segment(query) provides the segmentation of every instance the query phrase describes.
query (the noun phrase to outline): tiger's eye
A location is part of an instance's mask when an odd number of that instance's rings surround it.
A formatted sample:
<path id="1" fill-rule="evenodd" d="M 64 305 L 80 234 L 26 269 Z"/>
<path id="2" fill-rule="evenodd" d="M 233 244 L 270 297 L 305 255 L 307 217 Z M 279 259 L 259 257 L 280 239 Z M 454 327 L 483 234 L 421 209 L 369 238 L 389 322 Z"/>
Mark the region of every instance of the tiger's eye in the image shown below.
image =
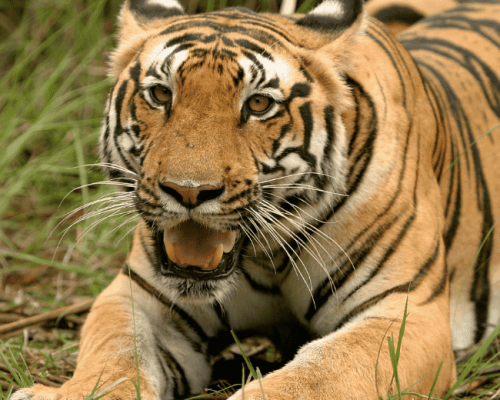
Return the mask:
<path id="1" fill-rule="evenodd" d="M 258 114 L 264 113 L 270 106 L 272 102 L 271 98 L 268 97 L 263 95 L 253 95 L 247 102 L 247 104 L 250 110 L 255 113 Z"/>
<path id="2" fill-rule="evenodd" d="M 170 102 L 172 98 L 172 94 L 170 90 L 167 88 L 163 86 L 158 85 L 156 86 L 155 86 L 150 89 L 151 95 L 156 102 L 161 103 L 165 103 Z"/>

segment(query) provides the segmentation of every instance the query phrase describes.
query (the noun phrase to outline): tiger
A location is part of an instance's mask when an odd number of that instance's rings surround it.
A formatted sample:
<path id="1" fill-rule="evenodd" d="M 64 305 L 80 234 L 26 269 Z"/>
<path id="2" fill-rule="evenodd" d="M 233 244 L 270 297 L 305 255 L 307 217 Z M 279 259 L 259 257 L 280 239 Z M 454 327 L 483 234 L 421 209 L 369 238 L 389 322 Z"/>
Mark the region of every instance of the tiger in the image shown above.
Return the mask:
<path id="1" fill-rule="evenodd" d="M 82 329 L 77 366 L 72 378 L 58 389 L 37 384 L 14 393 L 11 400 L 80 400 L 90 394 L 124 400 L 182 399 L 202 392 L 211 378 L 211 344 L 230 332 L 253 332 L 269 337 L 282 352 L 285 366 L 249 382 L 231 396 L 230 400 L 366 399 L 398 393 L 398 387 L 427 396 L 442 397 L 456 380 L 455 350 L 465 349 L 492 333 L 500 314 L 500 233 L 495 227 L 500 214 L 500 5 L 495 1 L 469 2 L 421 20 L 395 38 L 382 23 L 368 16 L 361 0 L 325 0 L 306 14 L 286 15 L 259 13 L 240 7 L 187 16 L 177 0 L 126 0 L 120 12 L 117 48 L 111 56 L 110 74 L 114 81 L 107 100 L 100 138 L 100 163 L 111 180 L 126 189 L 120 200 L 136 210 L 140 218 L 133 235 L 132 248 L 123 269 L 96 299 Z M 396 383 L 389 342 L 399 353 Z"/>

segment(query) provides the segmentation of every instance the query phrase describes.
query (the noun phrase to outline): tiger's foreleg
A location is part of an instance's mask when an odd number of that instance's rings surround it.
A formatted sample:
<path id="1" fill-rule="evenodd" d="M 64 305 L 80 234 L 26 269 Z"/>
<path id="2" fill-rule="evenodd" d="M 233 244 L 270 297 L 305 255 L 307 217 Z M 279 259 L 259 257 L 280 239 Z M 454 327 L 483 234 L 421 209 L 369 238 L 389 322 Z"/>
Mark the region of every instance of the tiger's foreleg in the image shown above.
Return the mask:
<path id="1" fill-rule="evenodd" d="M 145 291 L 135 282 L 130 283 L 129 278 L 126 274 L 119 274 L 112 283 L 96 300 L 83 328 L 77 367 L 73 377 L 60 388 L 52 388 L 37 384 L 30 388 L 20 390 L 12 396 L 11 400 L 82 400 L 92 393 L 111 393 L 104 398 L 127 400 L 137 399 L 136 385 L 132 382 L 139 383 L 141 398 L 145 400 L 160 399 L 164 400 L 178 398 L 202 391 L 211 375 L 202 344 L 194 348 L 186 335 L 175 327 L 169 310 L 155 298 Z"/>
<path id="2" fill-rule="evenodd" d="M 379 395 L 386 399 L 388 391 L 397 395 L 397 388 L 393 374 L 387 338 L 393 338 L 396 349 L 398 340 L 406 298 L 406 294 L 402 293 L 389 296 L 370 311 L 364 312 L 340 329 L 332 333 L 303 346 L 292 361 L 279 370 L 263 378 L 260 383 L 255 380 L 245 387 L 244 399 L 263 400 L 262 389 L 266 400 L 285 400 L 312 399 L 316 400 L 353 399 L 377 399 Z M 429 395 L 437 371 L 441 362 L 443 363 L 433 396 L 439 396 L 446 392 L 454 381 L 456 375 L 450 335 L 447 314 L 447 296 L 443 296 L 437 301 L 424 305 L 412 301 L 410 296 L 408 311 L 397 371 L 401 390 Z M 244 396 L 239 392 L 229 400 L 240 400 Z M 392 317 L 399 307 L 399 317 Z M 402 396 L 407 399 L 416 397 Z"/>

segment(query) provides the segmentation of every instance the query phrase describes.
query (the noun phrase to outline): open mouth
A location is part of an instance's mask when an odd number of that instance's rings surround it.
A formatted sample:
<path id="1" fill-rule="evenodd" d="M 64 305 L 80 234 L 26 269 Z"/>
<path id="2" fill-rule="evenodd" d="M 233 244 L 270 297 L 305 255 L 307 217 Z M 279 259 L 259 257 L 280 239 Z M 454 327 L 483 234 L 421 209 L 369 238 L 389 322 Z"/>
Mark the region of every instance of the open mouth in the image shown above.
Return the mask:
<path id="1" fill-rule="evenodd" d="M 161 261 L 161 273 L 166 276 L 171 275 L 188 279 L 202 280 L 207 279 L 219 279 L 230 274 L 236 265 L 242 242 L 243 236 L 238 230 L 219 231 L 206 227 L 192 220 L 181 223 L 173 228 L 158 232 L 156 236 L 156 244 L 157 252 Z"/>

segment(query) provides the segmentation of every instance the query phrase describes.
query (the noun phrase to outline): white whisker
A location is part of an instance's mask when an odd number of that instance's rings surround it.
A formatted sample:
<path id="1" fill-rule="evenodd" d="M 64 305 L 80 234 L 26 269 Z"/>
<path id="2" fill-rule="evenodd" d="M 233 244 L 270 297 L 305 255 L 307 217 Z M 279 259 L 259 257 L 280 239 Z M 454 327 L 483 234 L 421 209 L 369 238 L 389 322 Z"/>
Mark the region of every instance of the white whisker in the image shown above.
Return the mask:
<path id="1" fill-rule="evenodd" d="M 299 189 L 314 190 L 312 191 L 323 193 L 346 197 L 349 195 L 345 194 L 342 194 L 321 189 L 311 185 L 305 184 L 293 183 L 289 183 L 291 184 L 280 184 L 266 185 L 262 185 L 263 188 L 282 189 Z"/>
<path id="2" fill-rule="evenodd" d="M 314 302 L 314 297 L 312 291 L 312 282 L 310 277 L 308 273 L 309 281 L 311 286 L 309 286 L 306 280 L 291 253 L 287 250 L 287 246 L 291 251 L 292 253 L 296 255 L 301 262 L 303 266 L 305 271 L 307 272 L 307 268 L 300 259 L 299 256 L 293 247 L 289 244 L 284 239 L 276 230 L 273 226 L 266 221 L 262 215 L 253 209 L 249 209 L 249 210 L 253 217 L 253 220 L 260 223 L 265 228 L 265 232 L 269 234 L 280 246 L 287 255 L 293 268 L 297 275 L 301 277 L 305 284 L 311 296 L 312 301 Z"/>
<path id="3" fill-rule="evenodd" d="M 108 163 L 96 163 L 92 164 L 85 164 L 78 166 L 72 168 L 89 167 L 96 167 L 114 169 L 131 175 L 137 178 L 139 177 L 138 174 L 122 166 L 116 164 Z"/>
<path id="4" fill-rule="evenodd" d="M 255 238 L 258 243 L 266 256 L 270 260 L 274 270 L 276 271 L 276 269 L 272 255 L 272 248 L 268 240 L 267 239 L 266 235 L 263 234 L 260 228 L 253 219 L 250 219 L 250 221 L 257 231 L 257 232 L 261 234 L 261 237 L 263 237 L 271 254 L 266 250 L 266 248 L 262 242 L 257 235 L 252 232 L 250 228 L 249 229 L 252 234 Z"/>
<path id="5" fill-rule="evenodd" d="M 316 238 L 310 234 L 307 230 L 308 229 L 319 236 L 335 245 L 345 256 L 354 270 L 356 269 L 350 257 L 346 251 L 330 236 L 326 234 L 321 230 L 311 224 L 297 215 L 285 210 L 278 210 L 276 206 L 264 200 L 267 206 L 271 206 L 277 210 L 278 215 L 285 217 L 285 214 L 298 219 L 303 224 L 304 228 L 303 230 L 297 225 L 299 223 L 295 221 L 289 221 L 295 224 L 302 233 L 312 240 L 319 244 L 323 250 L 327 253 L 329 253 L 319 242 Z M 286 202 L 298 212 L 296 213 L 303 212 L 315 220 L 322 223 L 329 223 L 317 219 L 310 215 L 303 209 L 284 199 L 277 195 L 273 194 L 276 197 Z M 337 265 L 336 261 L 333 262 Z M 330 223 L 336 223 L 334 221 Z"/>
<path id="6" fill-rule="evenodd" d="M 335 292 L 335 287 L 329 271 L 324 260 L 323 260 L 316 244 L 326 253 L 329 254 L 328 250 L 310 233 L 306 230 L 300 227 L 298 222 L 293 220 L 291 217 L 298 218 L 297 216 L 289 212 L 282 212 L 270 203 L 265 206 L 269 207 L 269 211 L 282 217 L 298 228 L 298 232 L 303 234 L 307 241 L 302 240 L 297 234 L 287 227 L 276 218 L 273 217 L 274 223 L 282 226 L 282 229 L 286 229 L 291 238 L 303 246 L 303 249 L 314 259 L 327 275 L 333 292 Z M 318 232 L 324 235 L 325 234 L 306 222 L 305 226 L 312 230 L 314 234 Z M 308 244 L 312 246 L 314 250 L 309 249 Z M 304 225 L 305 221 L 300 220 L 300 222 Z M 287 218 L 286 214 L 292 216 Z"/>
<path id="7" fill-rule="evenodd" d="M 295 240 L 298 244 L 302 245 L 304 250 L 318 263 L 327 274 L 329 277 L 329 272 L 324 263 L 314 242 L 318 243 L 323 250 L 327 253 L 329 252 L 310 234 L 299 227 L 295 221 L 281 213 L 280 213 L 278 209 L 271 205 L 267 205 L 268 209 L 265 211 L 268 211 L 268 217 L 277 225 L 281 228 L 283 232 L 287 234 L 291 239 Z M 276 214 L 280 216 L 299 228 L 299 232 L 305 235 L 307 239 L 314 241 L 310 244 L 314 247 L 314 251 L 308 248 L 308 242 L 303 240 L 293 231 L 284 224 L 277 218 L 271 215 L 272 213 Z"/>
<path id="8" fill-rule="evenodd" d="M 295 173 L 286 175 L 281 177 L 268 179 L 268 180 L 259 181 L 259 185 L 260 183 L 261 185 L 266 183 L 280 180 L 284 180 L 288 178 L 306 175 L 318 175 L 327 177 L 332 179 L 336 179 L 334 176 L 327 174 L 319 172 L 310 171 L 310 172 Z"/>

